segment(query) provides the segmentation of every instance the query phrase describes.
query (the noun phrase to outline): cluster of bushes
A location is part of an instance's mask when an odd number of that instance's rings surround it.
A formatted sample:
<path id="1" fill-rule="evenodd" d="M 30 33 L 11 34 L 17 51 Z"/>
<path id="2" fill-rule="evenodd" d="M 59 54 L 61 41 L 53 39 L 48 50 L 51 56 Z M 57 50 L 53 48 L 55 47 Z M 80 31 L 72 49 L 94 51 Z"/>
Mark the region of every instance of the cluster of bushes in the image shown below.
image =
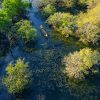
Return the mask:
<path id="1" fill-rule="evenodd" d="M 49 6 L 47 5 L 52 5 L 54 9 L 55 8 L 58 10 L 56 11 L 60 11 L 57 9 L 62 8 L 60 9 L 64 8 L 68 8 L 67 10 L 67 12 L 69 8 L 71 12 L 72 10 L 73 14 L 75 11 L 75 13 L 80 12 L 81 9 L 83 11 L 87 8 L 91 8 L 95 6 L 95 5 L 99 3 L 99 0 L 94 0 L 96 1 L 92 0 L 37 0 L 39 1 L 35 0 L 36 1 L 36 5 L 41 9 L 43 9 L 41 10 L 45 9 L 45 7 Z M 51 8 L 52 7 L 48 8 L 51 9 Z"/>
<path id="2" fill-rule="evenodd" d="M 76 5 L 81 5 L 79 4 L 83 5 L 92 6 L 98 3 L 100 1 L 98 0 L 94 0 L 96 1 L 90 0 L 37 0 L 39 1 L 36 0 L 36 4 L 40 7 L 47 6 L 45 5 L 51 4 L 55 4 L 57 6 L 62 6 L 60 7 L 64 6 L 68 8 L 68 7 L 72 7 Z"/>
<path id="3" fill-rule="evenodd" d="M 62 32 L 65 36 L 70 34 L 71 35 L 72 35 L 79 38 L 79 40 L 83 42 L 85 44 L 99 45 L 100 37 L 100 19 L 99 21 L 100 14 L 99 16 L 100 10 L 99 11 L 100 7 L 100 4 L 98 4 L 93 8 L 88 10 L 87 13 L 82 13 L 77 16 L 74 16 L 68 13 L 62 13 L 58 12 L 53 15 L 50 16 L 47 21 L 48 23 L 49 24 L 53 26 L 54 30 L 55 30 L 60 34 L 62 34 Z"/>
<path id="4" fill-rule="evenodd" d="M 94 45 L 99 45 L 100 37 L 100 19 L 99 21 L 100 14 L 99 16 L 100 11 L 99 8 L 100 10 L 100 5 L 99 0 L 93 1 L 95 0 L 42 0 L 40 5 L 38 5 L 39 3 L 39 0 L 37 4 L 39 7 L 43 8 L 42 9 L 43 15 L 47 17 L 47 23 L 53 27 L 53 29 L 57 32 L 55 33 L 62 34 L 59 36 L 63 36 L 63 39 L 65 36 L 65 40 L 67 37 L 67 40 L 69 36 L 73 36 L 79 38 L 77 39 L 87 45 L 89 44 Z M 67 10 L 62 12 L 58 8 L 62 3 L 65 8 L 72 7 L 74 7 L 73 11 L 78 10 L 82 9 L 81 8 L 81 7 L 77 9 L 76 7 L 75 9 L 75 6 L 80 5 L 86 5 L 86 9 L 84 13 L 82 10 L 79 14 L 75 13 L 74 14 Z"/>
<path id="5" fill-rule="evenodd" d="M 11 43 L 11 40 L 19 39 L 19 38 L 23 40 L 25 43 L 29 41 L 34 40 L 36 31 L 34 30 L 36 29 L 32 28 L 31 24 L 27 19 L 27 15 L 26 17 L 27 11 L 28 6 L 29 8 L 29 3 L 25 1 L 21 0 L 3 0 L 1 6 L 3 7 L 0 10 L 0 33 L 5 34 L 8 38 Z"/>

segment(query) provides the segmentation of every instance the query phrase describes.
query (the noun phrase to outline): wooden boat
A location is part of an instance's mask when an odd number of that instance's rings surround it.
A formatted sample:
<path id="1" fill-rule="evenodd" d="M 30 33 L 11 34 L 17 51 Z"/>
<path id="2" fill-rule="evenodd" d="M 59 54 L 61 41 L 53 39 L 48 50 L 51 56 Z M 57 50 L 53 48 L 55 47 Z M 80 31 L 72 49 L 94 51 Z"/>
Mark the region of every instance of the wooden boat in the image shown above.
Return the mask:
<path id="1" fill-rule="evenodd" d="M 40 25 L 40 29 L 44 36 L 47 37 L 48 37 L 48 34 L 45 30 L 43 26 L 44 25 Z"/>

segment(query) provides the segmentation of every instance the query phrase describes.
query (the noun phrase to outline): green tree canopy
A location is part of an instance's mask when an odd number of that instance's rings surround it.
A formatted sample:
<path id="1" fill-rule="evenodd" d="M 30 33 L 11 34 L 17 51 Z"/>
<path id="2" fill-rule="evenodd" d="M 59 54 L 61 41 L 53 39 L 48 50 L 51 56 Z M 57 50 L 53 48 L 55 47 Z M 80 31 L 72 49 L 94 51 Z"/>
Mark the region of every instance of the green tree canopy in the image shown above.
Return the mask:
<path id="1" fill-rule="evenodd" d="M 90 72 L 93 74 L 98 73 L 99 69 L 97 68 L 93 68 L 94 66 L 95 65 L 100 63 L 100 53 L 95 50 L 89 49 L 90 48 L 85 48 L 79 51 L 80 52 L 77 51 L 73 53 L 71 53 L 67 56 L 64 57 L 64 63 L 66 67 L 65 72 L 66 74 L 67 72 L 68 77 L 71 78 L 81 79 L 85 78 L 85 76 L 90 74 Z"/>
<path id="2" fill-rule="evenodd" d="M 5 10 L 0 10 L 0 32 L 8 32 L 6 31 L 10 28 L 9 27 L 12 23 L 12 22 L 11 18 L 10 18 Z"/>
<path id="3" fill-rule="evenodd" d="M 29 63 L 24 63 L 24 60 L 18 59 L 15 64 L 11 64 L 11 63 L 7 66 L 6 71 L 7 75 L 3 78 L 3 82 L 7 88 L 9 93 L 18 93 L 22 92 L 31 81 L 30 82 L 31 78 L 31 73 L 28 67 L 29 67 L 28 64 Z"/>
<path id="4" fill-rule="evenodd" d="M 73 31 L 74 31 L 75 17 L 72 15 L 68 13 L 64 13 L 59 12 L 55 13 L 55 14 L 50 16 L 47 21 L 48 23 L 49 24 L 53 26 L 54 30 L 59 32 L 61 34 L 66 36 L 71 35 L 72 35 Z"/>
<path id="5" fill-rule="evenodd" d="M 15 25 L 17 28 L 17 33 L 19 37 L 23 39 L 25 43 L 30 42 L 28 41 L 34 40 L 36 35 L 36 31 L 35 28 L 32 27 L 30 22 L 27 20 L 20 20 L 20 21 L 15 24 Z"/>
<path id="6" fill-rule="evenodd" d="M 49 4 L 43 8 L 43 15 L 47 17 L 55 13 L 56 11 L 56 9 L 53 5 Z"/>
<path id="7" fill-rule="evenodd" d="M 98 43 L 96 42 L 100 40 L 100 3 L 98 4 L 93 8 L 87 11 L 87 13 L 81 13 L 78 18 L 77 21 L 78 31 L 77 29 L 78 36 L 79 36 L 81 41 L 84 43 L 92 43 L 93 44 Z"/>
<path id="8" fill-rule="evenodd" d="M 2 9 L 6 10 L 6 11 L 11 18 L 13 18 L 13 20 L 17 20 L 21 18 L 23 18 L 23 17 L 26 13 L 26 7 L 28 7 L 28 3 L 23 1 L 24 0 L 4 0 L 2 4 Z"/>

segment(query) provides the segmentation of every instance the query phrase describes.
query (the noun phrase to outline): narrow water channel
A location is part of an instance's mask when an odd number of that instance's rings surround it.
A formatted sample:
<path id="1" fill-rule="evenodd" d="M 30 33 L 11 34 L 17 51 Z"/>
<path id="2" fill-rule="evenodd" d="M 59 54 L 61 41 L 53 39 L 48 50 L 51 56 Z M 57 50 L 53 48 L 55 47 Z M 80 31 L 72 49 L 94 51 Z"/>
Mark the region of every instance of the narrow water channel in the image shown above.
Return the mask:
<path id="1" fill-rule="evenodd" d="M 50 46 L 51 46 L 51 42 L 52 42 L 50 37 L 49 34 L 51 32 L 48 32 L 49 30 L 49 29 L 46 25 L 44 20 L 41 15 L 41 14 L 38 13 L 38 8 L 35 4 L 34 2 L 36 1 L 32 0 L 31 2 L 32 4 L 32 8 L 29 10 L 29 14 L 28 14 L 30 22 L 32 23 L 33 27 L 35 27 L 37 30 L 37 42 L 36 40 L 37 45 L 35 45 L 41 48 L 46 48 Z M 43 33 L 41 32 L 40 28 L 41 24 L 44 28 L 45 29 L 46 28 L 47 33 L 48 33 L 48 37 L 45 37 Z M 53 45 L 53 44 L 52 43 L 52 45 Z"/>

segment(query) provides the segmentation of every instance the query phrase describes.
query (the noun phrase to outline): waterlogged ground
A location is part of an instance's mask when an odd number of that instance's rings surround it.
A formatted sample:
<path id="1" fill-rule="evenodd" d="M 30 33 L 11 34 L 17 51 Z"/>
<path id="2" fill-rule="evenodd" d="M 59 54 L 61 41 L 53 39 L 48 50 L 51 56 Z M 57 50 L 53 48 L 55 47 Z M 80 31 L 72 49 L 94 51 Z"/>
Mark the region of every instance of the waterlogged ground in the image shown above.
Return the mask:
<path id="1" fill-rule="evenodd" d="M 74 51 L 79 50 L 79 49 L 80 48 L 73 44 L 64 43 L 60 41 L 52 39 L 52 33 L 51 31 L 44 22 L 43 18 L 38 14 L 36 13 L 37 9 L 37 8 L 35 5 L 33 8 L 29 10 L 29 19 L 32 23 L 33 27 L 36 27 L 37 31 L 37 36 L 35 45 L 33 44 L 32 46 L 33 48 L 27 50 L 27 48 L 23 47 L 22 47 L 21 43 L 20 46 L 16 46 L 13 48 L 12 49 L 12 54 L 9 50 L 5 55 L 5 56 L 0 57 L 0 100 L 99 100 L 100 98 L 100 82 L 98 78 L 92 78 L 90 79 L 91 81 L 88 80 L 84 82 L 77 82 L 70 80 L 67 79 L 66 74 L 64 74 L 64 67 L 62 64 L 62 60 L 64 56 Z M 6 89 L 2 84 L 1 82 L 2 78 L 5 73 L 5 69 L 7 64 L 14 61 L 19 58 L 24 58 L 26 62 L 27 61 L 29 62 L 30 68 L 33 74 L 32 84 L 30 85 L 29 89 L 24 91 L 25 92 L 21 94 L 13 95 L 9 94 Z M 44 25 L 48 33 L 48 38 L 45 38 L 42 33 L 41 33 L 39 28 L 41 24 Z"/>

